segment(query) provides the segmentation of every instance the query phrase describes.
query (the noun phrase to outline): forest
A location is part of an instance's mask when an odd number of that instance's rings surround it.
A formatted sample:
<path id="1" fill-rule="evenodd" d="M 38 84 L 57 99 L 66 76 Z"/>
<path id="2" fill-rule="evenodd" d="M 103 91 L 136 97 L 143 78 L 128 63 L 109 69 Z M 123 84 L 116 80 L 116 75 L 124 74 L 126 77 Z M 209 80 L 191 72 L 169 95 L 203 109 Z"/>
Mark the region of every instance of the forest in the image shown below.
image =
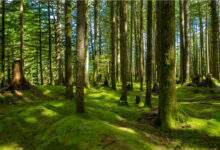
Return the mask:
<path id="1" fill-rule="evenodd" d="M 123 150 L 195 149 L 201 150 L 209 149 L 220 150 L 220 36 L 219 32 L 220 0 L 0 0 L 0 137 L 0 150 Z"/>

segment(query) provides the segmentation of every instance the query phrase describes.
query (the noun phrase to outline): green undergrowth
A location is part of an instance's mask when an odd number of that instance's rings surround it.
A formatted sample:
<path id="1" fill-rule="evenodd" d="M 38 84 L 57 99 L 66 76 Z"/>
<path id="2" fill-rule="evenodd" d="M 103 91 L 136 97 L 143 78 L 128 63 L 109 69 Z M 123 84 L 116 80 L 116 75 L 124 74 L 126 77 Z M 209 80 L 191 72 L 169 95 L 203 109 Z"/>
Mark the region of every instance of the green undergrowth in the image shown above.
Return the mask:
<path id="1" fill-rule="evenodd" d="M 120 92 L 119 86 L 117 92 L 105 87 L 86 89 L 85 102 L 86 113 L 82 114 L 75 114 L 75 97 L 71 100 L 66 100 L 64 95 L 66 90 L 61 86 L 38 86 L 36 91 L 24 91 L 21 93 L 6 93 L 0 95 L 0 150 L 8 150 L 21 149 L 58 150 L 62 149 L 69 150 L 81 150 L 89 149 L 93 150 L 104 149 L 122 150 L 126 149 L 131 150 L 154 149 L 203 149 L 220 148 L 220 90 L 218 87 L 213 89 L 205 88 L 197 88 L 177 85 L 177 102 L 176 125 L 169 134 L 161 132 L 159 128 L 152 126 L 147 120 L 144 122 L 139 121 L 147 112 L 151 112 L 149 108 L 144 107 L 144 92 L 139 92 L 139 85 L 135 83 L 133 91 L 129 91 L 128 100 L 129 106 L 119 106 Z M 134 104 L 136 95 L 141 96 L 142 102 L 138 105 Z M 153 106 L 156 107 L 158 103 L 158 96 L 153 94 Z"/>

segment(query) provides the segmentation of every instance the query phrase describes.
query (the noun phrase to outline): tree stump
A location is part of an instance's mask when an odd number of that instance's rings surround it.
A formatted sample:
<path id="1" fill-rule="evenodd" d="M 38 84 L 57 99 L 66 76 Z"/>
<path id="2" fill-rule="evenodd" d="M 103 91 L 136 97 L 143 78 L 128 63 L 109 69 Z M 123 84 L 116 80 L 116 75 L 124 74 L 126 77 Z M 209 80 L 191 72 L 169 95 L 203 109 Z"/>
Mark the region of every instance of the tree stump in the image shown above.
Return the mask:
<path id="1" fill-rule="evenodd" d="M 10 84 L 10 89 L 13 90 L 21 90 L 30 89 L 31 87 L 30 83 L 25 80 L 23 69 L 22 65 L 22 61 L 20 60 L 16 60 L 18 61 L 14 61 L 12 69 L 12 73 L 13 77 Z"/>

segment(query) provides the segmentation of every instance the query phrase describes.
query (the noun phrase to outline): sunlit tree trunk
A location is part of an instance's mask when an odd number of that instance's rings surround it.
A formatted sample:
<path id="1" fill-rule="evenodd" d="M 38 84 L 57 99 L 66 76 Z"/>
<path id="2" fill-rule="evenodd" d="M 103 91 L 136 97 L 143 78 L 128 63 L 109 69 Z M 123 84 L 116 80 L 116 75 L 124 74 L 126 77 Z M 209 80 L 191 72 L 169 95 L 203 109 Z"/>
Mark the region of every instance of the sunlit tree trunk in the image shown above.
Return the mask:
<path id="1" fill-rule="evenodd" d="M 51 6 L 50 2 L 51 4 L 50 0 L 48 0 L 48 36 L 49 40 L 48 38 L 49 42 L 48 41 L 49 45 L 48 58 L 49 73 L 49 84 L 51 85 L 53 81 L 52 66 L 52 57 L 51 59 L 52 51 L 52 43 L 51 39 L 52 41 L 51 26 L 51 18 L 50 20 L 51 12 Z"/>
<path id="2" fill-rule="evenodd" d="M 120 51 L 121 71 L 122 88 L 122 92 L 120 102 L 123 105 L 127 105 L 127 82 L 128 64 L 128 60 L 127 56 L 128 52 L 127 47 L 127 40 L 128 36 L 127 29 L 127 5 L 128 1 L 126 0 L 124 0 L 119 2 L 120 6 Z"/>
<path id="3" fill-rule="evenodd" d="M 175 1 L 171 0 L 168 0 L 164 1 L 160 1 L 161 5 L 160 8 L 161 14 L 161 18 L 164 18 L 160 20 L 161 26 L 161 30 L 163 31 L 160 35 L 162 40 L 161 41 L 160 62 L 160 75 L 159 92 L 160 90 L 159 99 L 159 116 L 161 127 L 164 130 L 170 129 L 172 125 L 172 123 L 176 102 L 176 88 L 175 81 L 176 83 L 175 74 L 175 22 Z"/>
<path id="4" fill-rule="evenodd" d="M 42 57 L 42 26 L 41 28 L 42 24 L 41 11 L 41 1 L 40 0 L 38 1 L 39 5 L 38 3 L 39 7 L 38 5 L 39 20 L 39 58 L 40 72 L 40 82 L 42 86 L 43 84 L 43 72 Z"/>
<path id="5" fill-rule="evenodd" d="M 116 68 L 116 63 L 115 58 L 116 60 L 116 54 L 115 56 L 116 52 L 115 41 L 116 40 L 115 35 L 116 24 L 115 20 L 116 22 L 115 17 L 115 8 L 114 10 L 115 2 L 112 0 L 110 1 L 111 13 L 111 85 L 112 89 L 114 89 L 115 91 L 116 87 L 116 72 L 115 74 Z"/>
<path id="6" fill-rule="evenodd" d="M 71 44 L 71 40 L 72 34 L 71 29 L 71 23 L 72 11 L 71 0 L 65 0 L 65 32 L 66 42 L 65 59 L 65 77 L 66 93 L 66 97 L 70 99 L 73 95 L 73 91 L 72 78 L 72 61 Z"/>
<path id="7" fill-rule="evenodd" d="M 85 77 L 85 67 L 86 63 L 85 63 L 87 52 L 86 48 L 87 48 L 86 44 L 87 44 L 86 40 L 87 26 L 87 0 L 78 0 L 77 3 L 77 74 L 76 78 L 77 77 L 76 81 L 77 81 L 76 95 L 77 101 L 77 112 L 79 113 L 83 113 L 84 111 L 84 95 Z"/>
<path id="8" fill-rule="evenodd" d="M 213 66 L 211 72 L 214 78 L 219 79 L 219 50 L 218 46 L 219 32 L 218 13 L 217 10 L 217 0 L 211 0 L 210 3 L 211 13 L 210 11 L 211 17 L 211 46 L 212 58 L 211 65 Z"/>
<path id="9" fill-rule="evenodd" d="M 148 107 L 152 107 L 151 100 L 151 95 L 152 79 L 152 51 L 153 53 L 152 48 L 152 1 L 150 0 L 148 0 L 148 2 L 147 9 L 148 7 L 147 14 L 147 48 L 146 65 L 146 94 L 145 105 L 150 106 Z"/>
<path id="10" fill-rule="evenodd" d="M 201 59 L 200 57 L 201 61 L 201 75 L 204 76 L 205 74 L 205 68 L 204 53 L 204 45 L 203 30 L 203 25 L 202 16 L 202 12 L 200 12 L 199 17 L 199 21 L 200 35 L 200 47 Z"/>

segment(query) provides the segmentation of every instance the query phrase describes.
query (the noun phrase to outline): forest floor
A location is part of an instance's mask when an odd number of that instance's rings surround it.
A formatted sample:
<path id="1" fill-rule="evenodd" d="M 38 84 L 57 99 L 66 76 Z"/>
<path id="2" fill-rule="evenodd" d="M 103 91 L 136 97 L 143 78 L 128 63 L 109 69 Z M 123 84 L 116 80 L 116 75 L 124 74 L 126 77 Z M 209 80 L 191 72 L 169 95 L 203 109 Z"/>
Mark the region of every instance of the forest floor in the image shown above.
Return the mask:
<path id="1" fill-rule="evenodd" d="M 135 105 L 135 96 L 140 95 L 144 101 L 144 92 L 140 92 L 137 84 L 135 84 L 134 91 L 130 92 L 128 97 L 129 103 L 128 107 L 118 105 L 120 94 L 120 90 L 114 91 L 109 88 L 100 87 L 99 89 L 90 88 L 86 90 L 86 98 L 85 102 L 86 114 L 80 115 L 75 113 L 75 98 L 71 101 L 65 99 L 64 94 L 65 90 L 64 87 L 54 86 L 38 86 L 36 91 L 26 91 L 15 93 L 6 93 L 0 95 L 0 150 L 33 150 L 37 149 L 42 150 L 94 150 L 102 149 L 121 150 L 166 149 L 220 149 L 220 88 L 208 89 L 210 88 L 196 88 L 177 85 L 178 116 L 177 119 L 178 121 L 172 131 L 168 133 L 161 132 L 158 128 L 151 125 L 148 121 L 144 121 L 145 114 L 151 110 L 144 107 L 142 102 L 139 106 Z M 156 107 L 157 105 L 158 96 L 153 95 L 153 106 Z"/>

